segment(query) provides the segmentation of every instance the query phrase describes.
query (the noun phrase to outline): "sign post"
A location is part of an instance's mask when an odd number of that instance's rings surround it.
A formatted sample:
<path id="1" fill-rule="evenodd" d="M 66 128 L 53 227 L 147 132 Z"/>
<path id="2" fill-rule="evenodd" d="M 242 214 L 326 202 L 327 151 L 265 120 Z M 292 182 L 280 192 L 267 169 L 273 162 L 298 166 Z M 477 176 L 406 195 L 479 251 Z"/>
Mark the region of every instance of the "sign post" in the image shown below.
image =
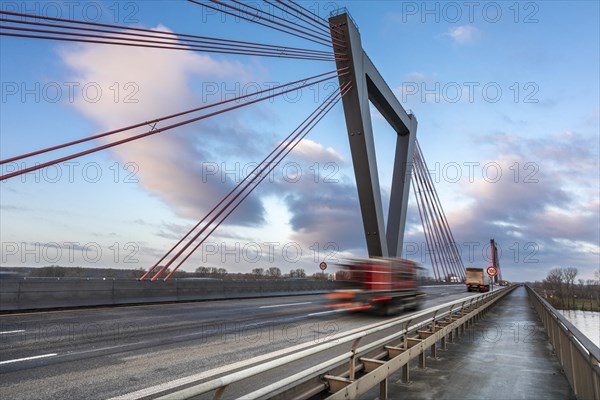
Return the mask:
<path id="1" fill-rule="evenodd" d="M 489 266 L 486 270 L 487 274 L 489 275 L 490 291 L 493 291 L 493 277 L 496 276 L 498 271 L 497 270 L 494 266 Z"/>
<path id="2" fill-rule="evenodd" d="M 323 279 L 325 279 L 325 271 L 327 268 L 327 263 L 323 261 L 319 265 L 319 267 L 322 271 Z"/>

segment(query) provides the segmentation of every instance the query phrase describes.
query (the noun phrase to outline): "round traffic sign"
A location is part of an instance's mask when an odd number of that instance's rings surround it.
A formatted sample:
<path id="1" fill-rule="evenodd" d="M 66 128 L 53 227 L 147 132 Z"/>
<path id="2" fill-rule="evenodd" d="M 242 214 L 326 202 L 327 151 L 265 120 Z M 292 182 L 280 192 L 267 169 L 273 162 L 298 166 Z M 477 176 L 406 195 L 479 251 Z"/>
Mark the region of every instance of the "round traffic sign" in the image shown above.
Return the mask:
<path id="1" fill-rule="evenodd" d="M 328 265 L 324 262 L 321 262 L 319 266 L 320 269 L 324 271 L 325 269 L 326 271 L 327 266 Z"/>
<path id="2" fill-rule="evenodd" d="M 497 274 L 497 269 L 493 266 L 489 266 L 486 271 L 489 276 L 492 277 L 496 276 Z"/>

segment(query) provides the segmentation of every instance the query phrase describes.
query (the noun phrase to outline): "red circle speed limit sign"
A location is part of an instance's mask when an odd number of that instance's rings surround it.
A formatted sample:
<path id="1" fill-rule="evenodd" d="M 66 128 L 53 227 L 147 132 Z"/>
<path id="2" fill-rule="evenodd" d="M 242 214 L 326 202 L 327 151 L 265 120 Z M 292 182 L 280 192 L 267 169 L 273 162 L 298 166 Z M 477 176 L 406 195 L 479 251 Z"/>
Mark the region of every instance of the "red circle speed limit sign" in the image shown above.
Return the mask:
<path id="1" fill-rule="evenodd" d="M 497 274 L 497 269 L 493 266 L 489 266 L 486 271 L 489 276 L 492 277 L 496 276 Z"/>
<path id="2" fill-rule="evenodd" d="M 321 262 L 319 266 L 320 269 L 324 271 L 325 269 L 326 271 L 327 266 L 326 262 Z"/>

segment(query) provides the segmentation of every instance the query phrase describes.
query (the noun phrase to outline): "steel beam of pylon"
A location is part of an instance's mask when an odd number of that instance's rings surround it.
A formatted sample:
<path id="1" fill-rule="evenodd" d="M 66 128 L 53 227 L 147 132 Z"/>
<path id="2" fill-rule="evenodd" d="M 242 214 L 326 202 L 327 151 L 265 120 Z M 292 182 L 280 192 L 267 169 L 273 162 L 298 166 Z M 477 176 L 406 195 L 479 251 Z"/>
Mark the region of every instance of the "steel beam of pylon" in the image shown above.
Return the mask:
<path id="1" fill-rule="evenodd" d="M 502 276 L 498 254 L 497 247 L 494 239 L 490 239 L 490 246 L 492 265 L 496 268 L 497 274 L 494 278 L 494 282 L 496 283 L 500 280 L 502 280 Z"/>
<path id="2" fill-rule="evenodd" d="M 340 86 L 349 80 L 353 83 L 352 88 L 343 99 L 343 105 L 360 204 L 364 230 L 369 256 L 401 257 L 412 169 L 412 164 L 416 135 L 417 121 L 414 115 L 407 113 L 362 48 L 360 34 L 356 26 L 348 14 L 344 12 L 329 18 L 335 53 L 345 53 L 337 61 L 338 68 L 349 67 L 350 74 L 340 78 Z M 369 100 L 374 105 L 397 133 L 396 149 L 387 228 L 385 227 L 372 127 Z M 338 45 L 341 41 L 346 45 Z"/>

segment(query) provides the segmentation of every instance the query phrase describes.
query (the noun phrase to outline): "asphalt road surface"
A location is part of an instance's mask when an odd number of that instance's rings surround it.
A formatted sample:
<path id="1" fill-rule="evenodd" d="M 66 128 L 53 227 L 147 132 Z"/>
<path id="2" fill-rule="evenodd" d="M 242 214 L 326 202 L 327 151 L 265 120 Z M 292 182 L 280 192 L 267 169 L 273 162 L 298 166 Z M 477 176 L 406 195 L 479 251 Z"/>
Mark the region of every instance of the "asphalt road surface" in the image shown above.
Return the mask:
<path id="1" fill-rule="evenodd" d="M 313 341 L 322 343 L 329 336 L 383 320 L 373 315 L 332 311 L 325 307 L 324 295 L 312 295 L 139 306 L 70 310 L 0 315 L 0 399 L 105 399 L 216 368 L 305 342 Z M 427 295 L 424 309 L 470 295 L 461 284 L 455 285 L 423 287 Z"/>

